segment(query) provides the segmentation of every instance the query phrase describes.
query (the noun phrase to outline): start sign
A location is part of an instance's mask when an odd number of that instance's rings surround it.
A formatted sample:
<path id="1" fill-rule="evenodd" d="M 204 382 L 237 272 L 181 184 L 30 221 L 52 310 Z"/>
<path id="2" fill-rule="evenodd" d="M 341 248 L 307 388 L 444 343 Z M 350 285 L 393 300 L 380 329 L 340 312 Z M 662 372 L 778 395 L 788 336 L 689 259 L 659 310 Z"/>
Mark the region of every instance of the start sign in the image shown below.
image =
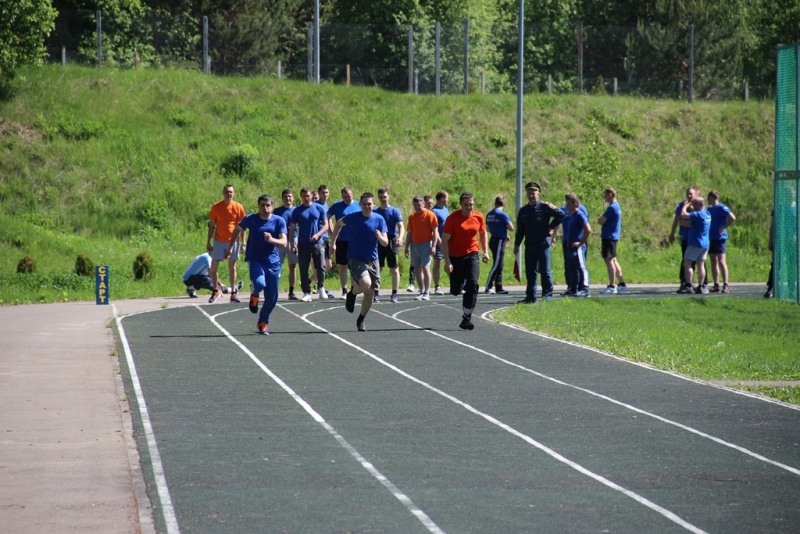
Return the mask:
<path id="1" fill-rule="evenodd" d="M 96 305 L 105 305 L 109 304 L 109 269 L 108 265 L 98 265 L 95 270 L 96 272 Z"/>

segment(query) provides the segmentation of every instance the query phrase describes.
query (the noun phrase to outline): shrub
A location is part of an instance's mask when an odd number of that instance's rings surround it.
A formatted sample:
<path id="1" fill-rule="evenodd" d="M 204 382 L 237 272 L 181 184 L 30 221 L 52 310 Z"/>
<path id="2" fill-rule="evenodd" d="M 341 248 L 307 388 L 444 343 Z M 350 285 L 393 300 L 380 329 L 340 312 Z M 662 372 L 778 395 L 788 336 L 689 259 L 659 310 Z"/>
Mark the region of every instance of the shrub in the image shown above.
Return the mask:
<path id="1" fill-rule="evenodd" d="M 155 267 L 151 258 L 146 252 L 140 252 L 136 257 L 133 263 L 133 268 L 134 278 L 137 280 L 149 280 L 155 277 Z"/>
<path id="2" fill-rule="evenodd" d="M 75 266 L 75 273 L 79 276 L 90 277 L 94 275 L 95 268 L 95 264 L 88 255 L 84 254 L 79 254 L 76 259 Z"/>
<path id="3" fill-rule="evenodd" d="M 228 154 L 220 165 L 222 172 L 226 175 L 235 174 L 241 176 L 258 161 L 259 154 L 256 148 L 249 144 L 244 144 L 234 147 Z"/>
<path id="4" fill-rule="evenodd" d="M 604 79 L 603 79 L 602 75 L 599 75 L 592 90 L 592 94 L 596 95 L 601 96 L 607 95 L 607 91 L 605 85 Z"/>
<path id="5" fill-rule="evenodd" d="M 26 255 L 18 262 L 17 267 L 17 273 L 29 274 L 35 272 L 36 268 L 36 263 L 33 259 Z"/>

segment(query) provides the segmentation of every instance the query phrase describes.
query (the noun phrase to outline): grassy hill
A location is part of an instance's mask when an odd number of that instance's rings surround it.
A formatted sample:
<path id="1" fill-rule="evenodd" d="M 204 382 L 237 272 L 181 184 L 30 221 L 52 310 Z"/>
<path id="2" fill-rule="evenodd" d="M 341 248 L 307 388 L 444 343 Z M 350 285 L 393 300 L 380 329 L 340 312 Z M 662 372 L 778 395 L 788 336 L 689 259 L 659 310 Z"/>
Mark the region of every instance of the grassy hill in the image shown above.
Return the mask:
<path id="1" fill-rule="evenodd" d="M 480 211 L 492 209 L 495 195 L 505 194 L 511 212 L 515 203 L 516 99 L 515 95 L 417 96 L 372 89 L 302 83 L 266 78 L 215 78 L 184 70 L 139 71 L 50 66 L 24 70 L 15 82 L 13 96 L 0 103 L 0 302 L 5 303 L 93 299 L 93 280 L 74 275 L 76 257 L 83 253 L 96 263 L 111 265 L 111 298 L 182 294 L 181 272 L 205 244 L 207 211 L 227 182 L 235 185 L 238 200 L 253 212 L 261 192 L 279 197 L 281 189 L 327 184 L 334 193 L 347 184 L 358 193 L 388 184 L 395 204 L 408 214 L 411 196 L 447 189 L 455 206 L 460 191 L 475 192 Z M 603 212 L 602 189 L 615 186 L 624 212 L 623 237 L 619 247 L 620 262 L 628 282 L 677 282 L 679 249 L 666 243 L 675 206 L 687 185 L 698 185 L 703 195 L 715 188 L 736 215 L 728 255 L 732 281 L 764 281 L 769 267 L 767 236 L 772 199 L 774 102 L 684 102 L 599 96 L 563 96 L 529 95 L 525 99 L 524 180 L 535 179 L 544 185 L 543 199 L 561 206 L 565 192 L 577 191 L 594 221 Z M 149 282 L 134 282 L 131 265 L 140 251 L 146 251 L 156 263 L 156 277 Z M 594 283 L 606 281 L 597 238 L 590 243 L 590 270 Z M 17 262 L 26 255 L 36 262 L 35 274 L 16 274 Z M 560 252 L 553 255 L 557 283 L 564 282 Z"/>

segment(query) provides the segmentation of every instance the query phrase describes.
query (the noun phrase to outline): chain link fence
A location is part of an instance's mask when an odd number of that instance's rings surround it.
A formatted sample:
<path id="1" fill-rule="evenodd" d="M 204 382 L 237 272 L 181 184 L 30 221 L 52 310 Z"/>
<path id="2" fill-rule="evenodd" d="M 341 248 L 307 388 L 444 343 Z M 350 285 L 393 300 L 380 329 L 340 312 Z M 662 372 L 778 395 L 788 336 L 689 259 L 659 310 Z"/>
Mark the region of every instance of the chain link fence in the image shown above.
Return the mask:
<path id="1" fill-rule="evenodd" d="M 736 32 L 692 32 L 692 28 L 632 27 L 585 27 L 579 22 L 558 27 L 532 24 L 526 27 L 525 91 L 555 94 L 579 93 L 650 96 L 687 99 L 736 99 L 773 96 L 774 87 L 750 87 Z M 516 27 L 472 28 L 468 21 L 424 27 L 381 25 L 330 24 L 320 27 L 320 81 L 426 94 L 498 93 L 516 91 L 518 37 Z M 138 68 L 173 66 L 191 68 L 217 75 L 266 75 L 311 81 L 315 78 L 313 24 L 300 31 L 291 31 L 271 36 L 277 46 L 261 54 L 231 36 L 253 35 L 253 28 L 233 28 L 219 20 L 198 20 L 186 14 L 159 14 L 139 19 L 115 20 L 97 11 L 61 10 L 46 46 L 49 61 L 109 67 Z"/>

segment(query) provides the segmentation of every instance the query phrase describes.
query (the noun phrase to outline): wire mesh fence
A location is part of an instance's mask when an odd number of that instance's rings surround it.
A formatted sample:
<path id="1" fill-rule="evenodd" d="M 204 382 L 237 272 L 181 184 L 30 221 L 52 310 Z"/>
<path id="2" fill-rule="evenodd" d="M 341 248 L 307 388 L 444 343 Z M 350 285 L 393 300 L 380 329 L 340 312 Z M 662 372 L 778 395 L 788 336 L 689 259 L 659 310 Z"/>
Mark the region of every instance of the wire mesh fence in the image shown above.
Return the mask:
<path id="1" fill-rule="evenodd" d="M 684 28 L 644 27 L 585 27 L 578 22 L 562 25 L 529 24 L 525 30 L 524 92 L 616 94 L 677 98 L 738 99 L 751 96 L 772 97 L 772 86 L 750 87 L 736 32 L 697 31 L 692 34 Z M 315 80 L 313 24 L 301 31 L 295 29 L 246 26 L 215 18 L 204 21 L 183 13 L 156 13 L 146 17 L 116 20 L 97 11 L 62 10 L 46 45 L 49 61 L 125 68 L 174 66 L 192 68 L 218 75 L 278 76 L 301 80 Z M 320 27 L 320 81 L 429 94 L 495 93 L 516 91 L 518 34 L 515 27 L 471 27 L 468 20 L 454 23 L 415 27 L 392 25 L 327 24 Z"/>

